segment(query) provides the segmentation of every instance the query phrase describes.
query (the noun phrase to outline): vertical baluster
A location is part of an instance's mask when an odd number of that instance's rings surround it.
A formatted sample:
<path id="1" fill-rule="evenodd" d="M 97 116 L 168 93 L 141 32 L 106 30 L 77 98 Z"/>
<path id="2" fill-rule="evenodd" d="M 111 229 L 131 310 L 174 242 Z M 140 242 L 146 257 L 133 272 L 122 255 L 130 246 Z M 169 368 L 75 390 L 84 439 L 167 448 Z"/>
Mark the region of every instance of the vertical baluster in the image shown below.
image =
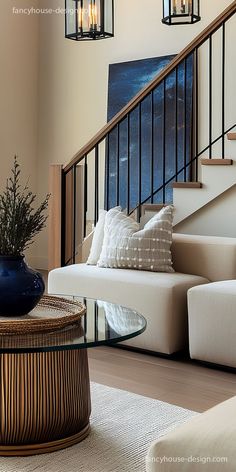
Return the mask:
<path id="1" fill-rule="evenodd" d="M 86 234 L 87 216 L 87 182 L 88 178 L 87 165 L 87 155 L 85 155 L 84 166 L 84 211 L 83 215 L 84 217 L 84 237 L 85 239 L 87 232 Z"/>
<path id="2" fill-rule="evenodd" d="M 190 133 L 189 154 L 189 160 L 190 166 L 188 166 L 190 169 L 190 181 L 196 181 L 196 178 L 193 172 L 194 166 L 194 157 L 195 141 L 194 143 L 195 136 L 194 121 L 193 121 L 195 106 L 194 97 L 194 91 L 193 89 L 192 100 L 192 115 L 189 116 L 190 129 Z M 193 88 L 195 83 L 194 78 L 194 64 L 195 56 L 194 52 L 189 56 L 191 67 L 191 73 L 193 77 Z"/>
<path id="3" fill-rule="evenodd" d="M 178 179 L 178 67 L 176 67 L 175 70 L 175 180 L 177 183 Z"/>
<path id="4" fill-rule="evenodd" d="M 164 79 L 163 84 L 163 134 L 162 139 L 163 143 L 163 183 L 162 181 L 163 189 L 163 203 L 165 203 L 166 194 L 165 181 L 165 176 L 166 156 L 166 79 Z"/>
<path id="5" fill-rule="evenodd" d="M 153 203 L 154 183 L 154 94 L 152 90 L 151 95 L 151 159 L 150 174 L 150 178 L 151 196 L 151 203 Z"/>
<path id="6" fill-rule="evenodd" d="M 117 129 L 117 166 L 116 185 L 116 205 L 119 206 L 120 200 L 120 125 L 118 122 Z"/>
<path id="7" fill-rule="evenodd" d="M 223 23 L 222 28 L 222 157 L 224 160 L 225 156 L 225 23 Z"/>
<path id="8" fill-rule="evenodd" d="M 198 140 L 199 142 L 199 105 L 198 101 L 199 93 L 199 69 L 198 52 L 198 48 L 196 48 L 195 53 L 195 150 L 196 154 L 195 165 L 195 180 L 198 181 L 198 161 L 199 145 Z"/>
<path id="9" fill-rule="evenodd" d="M 98 220 L 99 204 L 99 147 L 98 143 L 95 147 L 95 193 L 94 191 L 95 195 L 94 208 L 95 209 L 94 214 L 94 222 L 95 226 Z"/>
<path id="10" fill-rule="evenodd" d="M 184 180 L 186 183 L 187 179 L 187 67 L 186 58 L 184 61 L 184 144 Z"/>
<path id="11" fill-rule="evenodd" d="M 62 169 L 61 193 L 61 263 L 62 267 L 65 266 L 66 260 L 65 262 L 66 253 L 65 255 L 66 237 L 66 227 L 67 229 L 66 222 L 66 187 L 66 174 Z"/>
<path id="12" fill-rule="evenodd" d="M 110 132 L 107 136 L 106 147 L 106 206 L 106 210 L 109 210 L 109 193 L 110 173 L 110 136 Z"/>
<path id="13" fill-rule="evenodd" d="M 212 35 L 210 35 L 209 40 L 209 157 L 211 160 L 212 156 Z"/>
<path id="14" fill-rule="evenodd" d="M 129 214 L 130 210 L 130 112 L 127 117 L 127 214 Z"/>
<path id="15" fill-rule="evenodd" d="M 139 147 L 138 166 L 138 221 L 140 221 L 141 216 L 141 212 L 142 192 L 142 132 L 141 103 L 139 103 L 138 108 L 138 124 L 139 132 L 138 130 L 139 140 Z"/>
<path id="16" fill-rule="evenodd" d="M 72 231 L 72 236 L 73 240 L 72 245 L 72 261 L 74 265 L 76 261 L 76 216 L 76 209 L 77 189 L 77 173 L 76 171 L 77 167 L 78 166 L 74 165 L 72 170 L 73 174 L 73 212 Z"/>

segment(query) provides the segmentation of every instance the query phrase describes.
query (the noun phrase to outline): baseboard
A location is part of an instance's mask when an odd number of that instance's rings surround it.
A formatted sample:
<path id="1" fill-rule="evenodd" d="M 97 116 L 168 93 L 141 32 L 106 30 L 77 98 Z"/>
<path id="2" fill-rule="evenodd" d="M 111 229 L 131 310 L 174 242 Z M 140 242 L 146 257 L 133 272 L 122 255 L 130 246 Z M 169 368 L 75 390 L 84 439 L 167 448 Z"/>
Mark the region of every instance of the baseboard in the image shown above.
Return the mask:
<path id="1" fill-rule="evenodd" d="M 149 350 L 132 346 L 125 345 L 121 343 L 116 343 L 118 344 L 109 344 L 110 347 L 112 347 L 123 350 L 131 351 L 139 353 L 168 359 L 173 360 L 177 360 L 190 359 L 188 349 L 186 349 L 170 354 L 163 353 L 156 351 Z"/>
<path id="2" fill-rule="evenodd" d="M 140 354 L 144 354 L 156 357 L 158 357 L 175 361 L 182 361 L 187 362 L 193 365 L 197 365 L 197 364 L 210 369 L 224 371 L 222 372 L 236 373 L 236 368 L 210 362 L 193 359 L 190 356 L 188 349 L 182 350 L 171 354 L 167 354 L 140 348 L 126 345 L 117 343 L 119 344 L 111 344 L 108 346 L 117 349 L 140 353 Z"/>
<path id="3" fill-rule="evenodd" d="M 211 362 L 194 359 L 193 360 L 194 364 L 195 363 L 214 370 L 220 370 L 225 372 L 234 373 L 235 375 L 236 371 L 236 368 L 234 367 L 227 366 L 222 364 L 219 364 Z"/>

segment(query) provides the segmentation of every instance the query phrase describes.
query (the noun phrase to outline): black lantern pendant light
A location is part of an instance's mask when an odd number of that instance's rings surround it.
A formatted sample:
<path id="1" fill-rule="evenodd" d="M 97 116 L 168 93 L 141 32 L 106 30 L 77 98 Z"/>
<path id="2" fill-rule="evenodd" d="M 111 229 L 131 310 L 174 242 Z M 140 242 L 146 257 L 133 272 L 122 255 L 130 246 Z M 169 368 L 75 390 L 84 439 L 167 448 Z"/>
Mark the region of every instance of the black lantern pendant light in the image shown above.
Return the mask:
<path id="1" fill-rule="evenodd" d="M 92 40 L 109 38 L 114 36 L 114 0 L 66 0 L 65 37 L 74 40 Z"/>
<path id="2" fill-rule="evenodd" d="M 192 24 L 197 22 L 201 20 L 199 13 L 199 0 L 163 0 L 163 16 L 162 23 L 169 25 Z"/>

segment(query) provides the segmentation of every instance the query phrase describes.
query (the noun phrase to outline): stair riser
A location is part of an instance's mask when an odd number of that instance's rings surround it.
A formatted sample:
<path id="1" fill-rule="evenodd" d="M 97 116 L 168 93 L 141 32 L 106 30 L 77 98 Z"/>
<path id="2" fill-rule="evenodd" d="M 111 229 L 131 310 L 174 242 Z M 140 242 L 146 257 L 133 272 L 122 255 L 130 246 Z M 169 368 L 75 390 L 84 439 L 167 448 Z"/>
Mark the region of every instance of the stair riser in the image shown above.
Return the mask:
<path id="1" fill-rule="evenodd" d="M 236 184 L 236 164 L 235 161 L 233 166 L 202 166 L 201 173 L 201 180 L 203 184 L 202 189 L 185 189 L 177 188 L 173 190 L 173 202 L 175 209 L 174 224 L 177 224 L 185 219 L 206 205 L 231 187 Z"/>

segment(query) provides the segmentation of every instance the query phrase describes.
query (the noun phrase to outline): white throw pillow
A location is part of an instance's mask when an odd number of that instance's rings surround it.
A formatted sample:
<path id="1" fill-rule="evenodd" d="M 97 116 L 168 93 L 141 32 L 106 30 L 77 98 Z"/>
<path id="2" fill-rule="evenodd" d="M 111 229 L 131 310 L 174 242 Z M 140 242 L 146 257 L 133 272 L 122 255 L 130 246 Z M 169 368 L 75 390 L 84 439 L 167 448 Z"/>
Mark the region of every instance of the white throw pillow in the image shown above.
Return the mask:
<path id="1" fill-rule="evenodd" d="M 123 213 L 116 209 L 111 209 L 106 215 L 105 219 L 104 236 L 102 249 L 98 263 L 98 267 L 122 268 L 126 268 L 144 270 L 159 272 L 174 272 L 172 265 L 171 247 L 172 241 L 173 213 L 174 209 L 172 206 L 166 206 L 150 220 L 141 231 L 139 224 Z"/>
<path id="2" fill-rule="evenodd" d="M 88 265 L 96 265 L 99 259 L 102 248 L 103 243 L 104 233 L 105 217 L 108 211 L 104 210 L 100 210 L 99 213 L 99 218 L 95 228 L 93 237 L 89 256 L 87 262 Z"/>
<path id="3" fill-rule="evenodd" d="M 101 252 L 103 243 L 104 235 L 105 218 L 107 213 L 109 213 L 105 210 L 101 209 L 100 211 L 99 209 L 99 218 L 97 223 L 95 227 L 92 242 L 90 252 L 88 259 L 86 263 L 89 265 L 97 265 Z M 118 211 L 121 211 L 121 207 L 117 206 L 117 207 L 113 208 Z M 110 211 L 114 209 L 109 210 Z"/>

